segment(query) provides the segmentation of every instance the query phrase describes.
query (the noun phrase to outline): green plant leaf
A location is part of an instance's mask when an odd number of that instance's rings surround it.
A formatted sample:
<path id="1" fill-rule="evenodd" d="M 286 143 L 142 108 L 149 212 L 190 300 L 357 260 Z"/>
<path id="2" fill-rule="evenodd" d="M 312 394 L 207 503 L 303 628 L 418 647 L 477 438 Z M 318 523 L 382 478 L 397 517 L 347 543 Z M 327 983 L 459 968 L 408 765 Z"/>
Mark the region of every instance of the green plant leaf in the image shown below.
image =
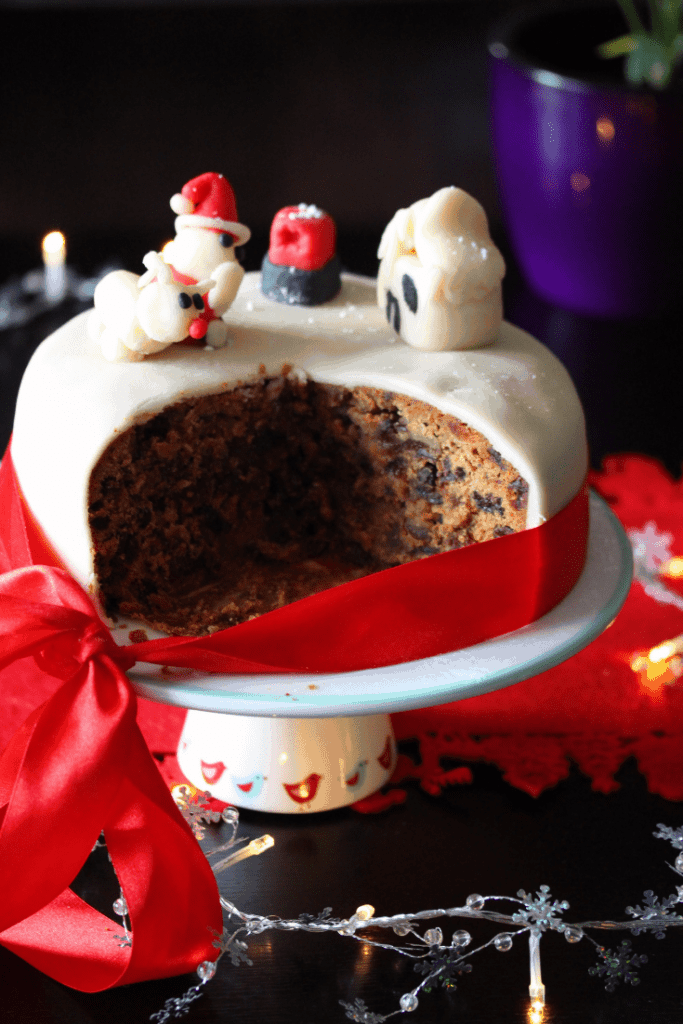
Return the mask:
<path id="1" fill-rule="evenodd" d="M 634 0 L 618 0 L 620 6 L 632 34 L 637 34 L 643 32 L 644 28 L 638 15 Z"/>
<path id="2" fill-rule="evenodd" d="M 656 89 L 663 89 L 669 84 L 678 65 L 683 57 L 683 0 L 648 0 L 650 16 L 650 29 L 644 27 L 640 20 L 634 0 L 617 0 L 631 31 L 599 46 L 597 52 L 602 58 L 611 59 L 625 56 L 625 76 L 631 84 L 639 85 L 645 83 Z"/>
<path id="3" fill-rule="evenodd" d="M 632 35 L 628 34 L 614 39 L 599 46 L 597 51 L 600 57 L 608 59 L 624 56 L 636 49 L 637 43 Z"/>
<path id="4" fill-rule="evenodd" d="M 644 34 L 635 37 L 636 46 L 627 56 L 625 68 L 627 80 L 633 84 L 640 84 L 644 82 L 657 89 L 665 88 L 671 77 L 673 70 L 672 56 L 668 48 L 650 36 Z"/>

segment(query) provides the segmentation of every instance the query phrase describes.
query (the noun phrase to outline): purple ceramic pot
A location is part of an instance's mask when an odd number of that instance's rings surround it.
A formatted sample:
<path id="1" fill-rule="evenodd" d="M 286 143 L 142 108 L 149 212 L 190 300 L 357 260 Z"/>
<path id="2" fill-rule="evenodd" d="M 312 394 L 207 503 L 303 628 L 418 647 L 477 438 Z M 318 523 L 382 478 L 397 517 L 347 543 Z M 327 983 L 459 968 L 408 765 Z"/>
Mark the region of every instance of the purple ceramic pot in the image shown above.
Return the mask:
<path id="1" fill-rule="evenodd" d="M 500 24 L 489 40 L 492 137 L 502 209 L 514 254 L 531 287 L 545 299 L 570 309 L 602 316 L 651 316 L 683 306 L 683 91 L 680 80 L 667 92 L 633 88 L 621 81 L 621 61 L 602 62 L 594 53 L 599 44 L 624 33 L 625 27 L 616 3 L 608 7 L 539 7 Z"/>

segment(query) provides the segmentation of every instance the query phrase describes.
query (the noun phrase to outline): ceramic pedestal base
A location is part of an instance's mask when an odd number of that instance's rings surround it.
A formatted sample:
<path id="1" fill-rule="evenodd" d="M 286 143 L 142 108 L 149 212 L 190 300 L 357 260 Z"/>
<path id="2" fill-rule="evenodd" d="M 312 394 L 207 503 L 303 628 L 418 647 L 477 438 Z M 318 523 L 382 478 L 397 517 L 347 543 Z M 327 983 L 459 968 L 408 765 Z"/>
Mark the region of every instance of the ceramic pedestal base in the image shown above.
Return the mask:
<path id="1" fill-rule="evenodd" d="M 177 755 L 180 768 L 188 780 L 202 791 L 208 791 L 217 799 L 245 808 L 282 813 L 306 813 L 328 810 L 354 803 L 380 789 L 390 778 L 396 764 L 396 747 L 389 714 L 331 718 L 287 718 L 251 717 L 189 710 L 181 736 Z"/>

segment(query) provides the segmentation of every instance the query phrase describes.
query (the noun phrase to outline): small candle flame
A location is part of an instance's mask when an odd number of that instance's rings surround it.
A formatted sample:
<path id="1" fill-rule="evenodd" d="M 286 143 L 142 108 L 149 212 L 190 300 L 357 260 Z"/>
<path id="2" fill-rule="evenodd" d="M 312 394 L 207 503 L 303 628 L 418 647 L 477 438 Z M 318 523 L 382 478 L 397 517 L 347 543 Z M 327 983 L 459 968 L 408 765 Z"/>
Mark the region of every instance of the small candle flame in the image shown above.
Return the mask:
<path id="1" fill-rule="evenodd" d="M 66 251 L 66 239 L 62 232 L 58 231 L 52 231 L 43 238 L 42 247 L 43 259 L 47 265 L 57 265 L 65 261 Z"/>
<path id="2" fill-rule="evenodd" d="M 65 264 L 66 256 L 66 243 L 65 236 L 59 231 L 52 231 L 43 238 L 42 245 L 42 254 L 44 266 L 44 289 L 46 297 L 53 302 L 58 302 L 63 298 L 67 290 L 66 268 Z"/>

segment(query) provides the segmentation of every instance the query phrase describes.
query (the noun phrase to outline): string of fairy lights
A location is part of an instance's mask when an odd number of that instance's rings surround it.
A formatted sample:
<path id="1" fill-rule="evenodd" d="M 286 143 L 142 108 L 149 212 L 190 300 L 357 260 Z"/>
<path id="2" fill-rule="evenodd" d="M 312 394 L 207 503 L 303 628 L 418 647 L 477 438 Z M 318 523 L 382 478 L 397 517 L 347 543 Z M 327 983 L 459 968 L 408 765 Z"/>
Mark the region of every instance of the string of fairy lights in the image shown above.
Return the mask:
<path id="1" fill-rule="evenodd" d="M 350 918 L 335 918 L 328 907 L 316 916 L 304 913 L 293 919 L 245 913 L 224 897 L 220 897 L 226 921 L 221 934 L 216 933 L 213 944 L 217 951 L 216 961 L 204 961 L 196 968 L 199 981 L 179 997 L 172 997 L 149 1020 L 161 1024 L 185 1015 L 214 975 L 222 958 L 227 956 L 233 966 L 253 965 L 249 953 L 249 938 L 269 930 L 336 935 L 411 959 L 422 980 L 400 996 L 397 1006 L 384 1015 L 370 1009 L 362 998 L 340 1002 L 346 1018 L 359 1024 L 379 1024 L 395 1016 L 416 1011 L 425 996 L 438 987 L 454 989 L 462 976 L 472 971 L 471 959 L 489 949 L 504 954 L 518 942 L 527 941 L 529 952 L 528 1024 L 543 1024 L 546 1014 L 546 992 L 541 970 L 541 948 L 545 935 L 555 932 L 573 946 L 583 941 L 593 945 L 598 962 L 588 970 L 589 975 L 599 978 L 610 993 L 620 984 L 637 985 L 640 980 L 639 970 L 649 959 L 633 949 L 629 937 L 610 949 L 591 933 L 622 931 L 634 937 L 646 932 L 662 939 L 670 929 L 683 926 L 683 916 L 674 909 L 683 902 L 683 883 L 671 895 L 660 898 L 651 890 L 645 890 L 642 903 L 624 908 L 628 918 L 621 920 L 591 920 L 568 922 L 563 916 L 570 907 L 566 900 L 553 899 L 548 886 L 542 885 L 535 895 L 520 889 L 514 897 L 470 894 L 462 905 L 377 917 L 371 904 L 360 905 Z M 206 824 L 222 822 L 229 828 L 228 840 L 210 852 L 209 856 L 230 851 L 213 866 L 217 873 L 245 858 L 263 853 L 274 844 L 268 834 L 245 845 L 237 837 L 239 813 L 230 806 L 220 812 L 210 808 L 210 794 L 197 792 L 192 786 L 177 786 L 174 792 L 178 806 L 199 840 L 204 837 Z M 678 854 L 670 868 L 683 879 L 683 827 L 673 828 L 660 824 L 653 836 L 668 841 Z M 480 921 L 491 922 L 501 927 L 492 938 L 476 944 L 469 929 L 459 926 L 445 939 L 445 921 L 457 919 L 460 925 Z M 122 894 L 113 909 L 123 917 L 126 909 Z M 392 933 L 391 941 L 380 940 L 375 933 L 383 930 Z"/>

